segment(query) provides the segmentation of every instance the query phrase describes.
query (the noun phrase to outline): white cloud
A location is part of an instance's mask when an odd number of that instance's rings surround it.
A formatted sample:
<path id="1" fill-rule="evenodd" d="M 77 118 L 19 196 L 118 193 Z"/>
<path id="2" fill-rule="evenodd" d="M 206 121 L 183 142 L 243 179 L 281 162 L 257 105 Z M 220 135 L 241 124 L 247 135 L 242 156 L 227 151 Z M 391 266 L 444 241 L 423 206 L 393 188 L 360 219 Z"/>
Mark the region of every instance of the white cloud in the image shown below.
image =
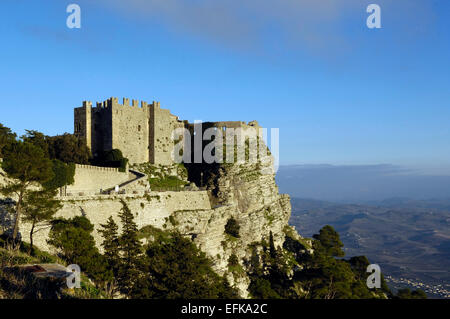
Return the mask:
<path id="1" fill-rule="evenodd" d="M 351 34 L 358 32 L 365 27 L 366 11 L 367 5 L 373 2 L 380 4 L 383 11 L 391 21 L 382 24 L 388 28 L 397 28 L 403 32 L 408 29 L 401 26 L 413 26 L 416 30 L 418 24 L 426 24 L 430 20 L 431 6 L 427 0 L 415 0 L 413 5 L 410 0 L 376 0 L 370 1 L 362 0 L 223 0 L 102 0 L 104 4 L 130 14 L 135 18 L 155 20 L 176 32 L 198 36 L 219 44 L 243 50 L 265 50 L 270 49 L 272 45 L 281 47 L 285 49 L 304 50 L 327 54 L 348 49 L 351 45 Z"/>

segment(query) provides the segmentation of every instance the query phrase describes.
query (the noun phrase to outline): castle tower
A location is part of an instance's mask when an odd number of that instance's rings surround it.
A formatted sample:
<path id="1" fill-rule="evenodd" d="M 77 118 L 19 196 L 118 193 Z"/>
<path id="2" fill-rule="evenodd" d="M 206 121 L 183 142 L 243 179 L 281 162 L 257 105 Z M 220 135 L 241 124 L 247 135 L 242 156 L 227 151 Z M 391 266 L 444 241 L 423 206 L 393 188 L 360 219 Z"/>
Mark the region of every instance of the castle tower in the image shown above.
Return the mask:
<path id="1" fill-rule="evenodd" d="M 160 102 L 154 101 L 151 105 L 143 101 L 139 108 L 139 101 L 123 98 L 123 104 L 119 104 L 118 98 L 112 97 L 92 108 L 92 103 L 88 101 L 83 102 L 83 106 L 75 109 L 75 116 L 74 127 L 75 135 L 84 140 L 94 156 L 98 156 L 101 152 L 120 148 L 124 157 L 129 158 L 129 164 L 149 162 L 153 164 L 173 165 L 172 153 L 174 146 L 172 139 L 172 133 L 175 128 L 184 127 L 184 123 L 166 109 L 161 109 Z"/>
<path id="2" fill-rule="evenodd" d="M 168 109 L 161 109 L 160 102 L 153 101 L 153 103 L 149 105 L 149 162 L 153 164 L 168 165 L 173 164 L 172 154 L 174 147 L 174 142 L 172 139 L 172 133 L 177 128 L 184 127 L 184 123 L 179 120 L 177 116 L 172 115 Z"/>
<path id="3" fill-rule="evenodd" d="M 86 141 L 87 146 L 92 150 L 92 102 L 88 101 L 83 101 L 82 107 L 74 109 L 74 133 L 77 137 L 82 139 Z"/>

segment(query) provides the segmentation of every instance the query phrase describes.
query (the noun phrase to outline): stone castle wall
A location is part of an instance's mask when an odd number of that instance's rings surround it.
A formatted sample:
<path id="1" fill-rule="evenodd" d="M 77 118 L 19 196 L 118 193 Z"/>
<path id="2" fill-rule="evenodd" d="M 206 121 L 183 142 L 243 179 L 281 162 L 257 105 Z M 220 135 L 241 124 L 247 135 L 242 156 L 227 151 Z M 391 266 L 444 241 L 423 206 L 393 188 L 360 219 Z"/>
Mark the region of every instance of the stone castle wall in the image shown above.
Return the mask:
<path id="1" fill-rule="evenodd" d="M 123 105 L 115 102 L 112 105 L 112 149 L 120 149 L 124 156 L 128 158 L 130 163 L 143 163 L 149 161 L 149 111 L 147 106 L 139 107 L 137 101 L 133 100 L 133 104 L 130 104 L 129 99 L 124 99 Z"/>
<path id="2" fill-rule="evenodd" d="M 92 103 L 88 101 L 83 101 L 83 106 L 75 109 L 74 131 L 76 135 L 85 140 L 94 156 L 105 150 L 120 149 L 125 157 L 129 159 L 130 164 L 149 162 L 153 164 L 169 165 L 173 164 L 172 155 L 174 144 L 172 137 L 173 130 L 178 127 L 184 127 L 185 123 L 180 120 L 166 109 L 160 109 L 160 102 L 147 103 L 142 101 L 140 106 L 138 100 L 123 99 L 123 104 L 119 104 L 118 99 L 114 97 L 97 104 L 96 108 L 92 108 Z"/>
<path id="3" fill-rule="evenodd" d="M 169 216 L 177 213 L 181 214 L 185 211 L 207 211 L 211 209 L 211 205 L 206 191 L 189 191 L 184 192 L 153 192 L 143 195 L 108 195 L 65 197 L 61 198 L 63 206 L 61 210 L 56 214 L 56 217 L 69 218 L 77 216 L 86 216 L 94 226 L 93 236 L 98 247 L 101 248 L 102 238 L 98 231 L 101 224 L 105 224 L 108 219 L 111 215 L 116 222 L 121 228 L 121 223 L 118 215 L 122 207 L 120 199 L 125 201 L 135 217 L 135 221 L 139 228 L 149 225 L 162 229 L 172 228 L 174 226 L 170 223 Z M 46 241 L 50 230 L 50 225 L 40 226 L 40 230 L 35 234 L 34 239 L 35 244 L 42 249 L 50 251 L 54 249 L 48 245 Z M 29 238 L 30 224 L 22 224 L 20 229 L 23 240 L 29 243 Z"/>
<path id="4" fill-rule="evenodd" d="M 184 123 L 178 120 L 178 117 L 171 114 L 169 110 L 160 108 L 159 102 L 158 102 L 150 107 L 150 143 L 149 147 L 150 161 L 153 164 L 169 165 L 173 164 L 172 154 L 174 147 L 174 142 L 172 139 L 172 132 L 177 128 L 184 127 Z"/>
<path id="5" fill-rule="evenodd" d="M 118 168 L 101 167 L 85 165 L 80 165 L 76 165 L 74 180 L 76 182 L 72 185 L 68 185 L 66 190 L 67 194 L 78 195 L 79 193 L 90 194 L 96 194 L 100 193 L 100 190 L 105 190 L 116 186 L 126 182 L 136 177 L 128 172 L 120 172 Z"/>
<path id="6" fill-rule="evenodd" d="M 92 107 L 92 103 L 88 102 L 83 102 L 82 107 L 74 109 L 74 134 L 80 138 L 84 139 L 86 142 L 86 144 L 93 153 L 94 151 L 92 141 L 92 112 L 91 114 Z"/>

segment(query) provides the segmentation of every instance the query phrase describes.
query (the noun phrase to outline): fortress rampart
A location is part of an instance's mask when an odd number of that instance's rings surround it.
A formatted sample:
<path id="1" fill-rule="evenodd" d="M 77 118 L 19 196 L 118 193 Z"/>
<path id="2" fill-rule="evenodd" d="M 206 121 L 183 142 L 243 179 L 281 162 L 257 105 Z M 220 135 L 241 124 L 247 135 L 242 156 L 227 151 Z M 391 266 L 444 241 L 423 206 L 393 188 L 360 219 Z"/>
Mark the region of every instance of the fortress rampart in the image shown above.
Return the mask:
<path id="1" fill-rule="evenodd" d="M 193 211 L 199 212 L 211 210 L 211 206 L 207 191 L 184 191 L 182 192 L 150 192 L 144 195 L 103 195 L 71 197 L 62 197 L 61 201 L 63 205 L 62 209 L 58 211 L 56 217 L 70 218 L 82 215 L 87 217 L 94 226 L 93 235 L 97 245 L 100 249 L 103 239 L 98 231 L 101 224 L 105 224 L 111 215 L 118 225 L 122 226 L 118 214 L 122 207 L 120 199 L 125 201 L 135 217 L 135 222 L 139 228 L 149 225 L 163 229 L 174 227 L 169 220 L 169 216 L 180 214 L 184 212 Z M 46 242 L 50 230 L 50 226 L 43 226 L 34 236 L 35 245 L 43 249 L 52 251 L 52 248 Z M 27 242 L 30 228 L 29 224 L 23 223 L 21 226 L 21 234 Z"/>
<path id="2" fill-rule="evenodd" d="M 135 177 L 127 171 L 125 172 L 120 172 L 118 168 L 100 167 L 85 165 L 77 165 L 76 166 L 74 179 L 75 181 L 73 185 L 68 185 L 66 189 L 66 195 L 77 195 L 81 193 L 86 195 L 93 194 L 98 194 L 102 190 L 108 189 L 124 183 Z"/>

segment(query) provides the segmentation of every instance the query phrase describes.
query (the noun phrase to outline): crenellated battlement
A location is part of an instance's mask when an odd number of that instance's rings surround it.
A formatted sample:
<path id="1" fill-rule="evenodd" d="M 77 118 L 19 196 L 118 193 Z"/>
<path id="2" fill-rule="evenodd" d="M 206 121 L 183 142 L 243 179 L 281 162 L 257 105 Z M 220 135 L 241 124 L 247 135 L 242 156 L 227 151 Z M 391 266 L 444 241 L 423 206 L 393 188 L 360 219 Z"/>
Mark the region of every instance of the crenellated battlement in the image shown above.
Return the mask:
<path id="1" fill-rule="evenodd" d="M 104 109 L 109 108 L 113 106 L 124 107 L 130 107 L 135 108 L 146 109 L 150 107 L 154 107 L 155 108 L 160 109 L 160 102 L 154 101 L 151 103 L 149 103 L 145 101 L 141 101 L 134 99 L 131 100 L 131 104 L 129 98 L 123 98 L 122 104 L 119 103 L 119 99 L 116 97 L 112 97 L 102 102 L 96 102 L 96 108 L 99 109 Z M 90 101 L 83 101 L 82 106 L 84 108 L 91 108 L 92 106 L 92 102 Z"/>
<path id="2" fill-rule="evenodd" d="M 163 165 L 170 165 L 174 163 L 172 156 L 174 145 L 172 134 L 175 129 L 182 128 L 193 130 L 193 125 L 186 121 L 181 121 L 178 116 L 173 115 L 169 109 L 161 108 L 160 102 L 156 101 L 148 102 L 124 97 L 120 105 L 118 97 L 111 97 L 104 101 L 96 103 L 96 107 L 92 109 L 92 102 L 84 101 L 83 106 L 75 109 L 74 131 L 77 136 L 85 140 L 94 157 L 99 156 L 102 152 L 120 148 L 124 157 L 128 158 L 130 164 L 139 163 L 148 163 Z M 258 127 L 257 122 L 225 121 L 204 123 L 204 128 L 214 126 L 222 129 L 231 128 L 241 128 Z M 108 170 L 108 168 L 89 167 L 93 170 Z"/>
<path id="3" fill-rule="evenodd" d="M 92 102 L 90 101 L 83 101 L 82 103 L 82 107 L 85 108 L 91 108 L 92 106 Z"/>
<path id="4" fill-rule="evenodd" d="M 119 168 L 109 167 L 104 167 L 87 165 L 79 164 L 75 164 L 77 170 L 78 169 L 91 170 L 107 172 L 120 172 Z"/>

